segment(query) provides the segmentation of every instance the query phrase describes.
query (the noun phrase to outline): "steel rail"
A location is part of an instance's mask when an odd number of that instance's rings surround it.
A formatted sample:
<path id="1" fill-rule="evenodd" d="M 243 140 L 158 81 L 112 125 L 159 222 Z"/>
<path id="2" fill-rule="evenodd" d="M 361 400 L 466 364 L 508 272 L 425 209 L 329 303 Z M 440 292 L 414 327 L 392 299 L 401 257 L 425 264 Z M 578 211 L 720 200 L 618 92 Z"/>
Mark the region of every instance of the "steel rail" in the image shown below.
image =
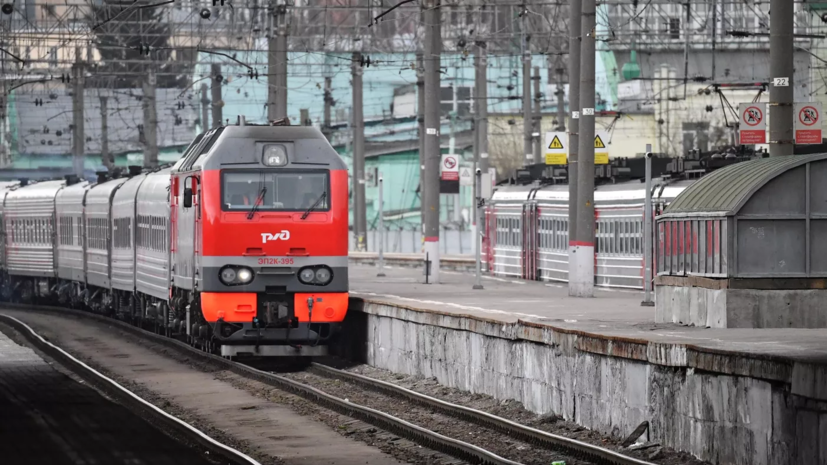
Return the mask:
<path id="1" fill-rule="evenodd" d="M 386 413 L 333 396 L 313 387 L 285 377 L 264 371 L 199 350 L 183 342 L 153 333 L 119 320 L 92 313 L 49 306 L 36 306 L 20 304 L 1 304 L 0 308 L 5 308 L 68 315 L 93 320 L 110 325 L 139 338 L 164 346 L 190 358 L 196 358 L 207 363 L 233 372 L 248 379 L 252 379 L 295 394 L 312 402 L 334 411 L 369 423 L 431 449 L 474 463 L 490 465 L 521 465 L 520 463 L 506 459 L 477 446 L 455 439 L 444 436 Z M 0 321 L 11 322 L 6 318 L 0 314 Z"/>
<path id="2" fill-rule="evenodd" d="M 336 378 L 347 381 L 394 396 L 403 398 L 463 420 L 496 430 L 525 442 L 553 450 L 557 450 L 571 456 L 599 464 L 624 465 L 655 465 L 655 464 L 624 455 L 608 449 L 562 436 L 557 435 L 523 425 L 482 411 L 448 402 L 387 382 L 313 362 L 311 369 L 324 376 Z"/>

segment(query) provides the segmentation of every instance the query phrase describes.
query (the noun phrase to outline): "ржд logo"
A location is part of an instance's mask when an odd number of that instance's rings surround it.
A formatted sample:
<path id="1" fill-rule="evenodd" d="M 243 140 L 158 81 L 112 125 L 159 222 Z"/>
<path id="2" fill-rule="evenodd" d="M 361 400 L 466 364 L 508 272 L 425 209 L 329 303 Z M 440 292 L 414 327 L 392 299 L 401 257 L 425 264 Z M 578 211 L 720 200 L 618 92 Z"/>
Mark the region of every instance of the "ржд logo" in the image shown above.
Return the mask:
<path id="1" fill-rule="evenodd" d="M 267 233 L 261 233 L 262 243 L 265 244 L 269 241 L 285 240 L 289 240 L 290 236 L 290 232 L 286 230 L 282 230 L 281 232 L 275 234 Z"/>

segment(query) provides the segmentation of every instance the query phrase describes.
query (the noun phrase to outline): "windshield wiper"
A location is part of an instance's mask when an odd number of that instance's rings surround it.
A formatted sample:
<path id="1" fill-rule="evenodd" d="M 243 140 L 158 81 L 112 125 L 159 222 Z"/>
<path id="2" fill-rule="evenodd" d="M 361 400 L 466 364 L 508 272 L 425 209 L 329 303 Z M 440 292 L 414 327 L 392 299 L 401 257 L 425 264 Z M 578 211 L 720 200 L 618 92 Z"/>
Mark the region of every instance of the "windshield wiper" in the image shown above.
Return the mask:
<path id="1" fill-rule="evenodd" d="M 305 220 L 309 215 L 326 197 L 326 192 L 323 192 L 315 202 L 305 211 L 301 217 L 302 220 Z"/>
<path id="2" fill-rule="evenodd" d="M 252 220 L 256 212 L 259 207 L 263 202 L 264 197 L 267 191 L 267 187 L 262 187 L 252 207 L 247 216 L 247 220 Z"/>

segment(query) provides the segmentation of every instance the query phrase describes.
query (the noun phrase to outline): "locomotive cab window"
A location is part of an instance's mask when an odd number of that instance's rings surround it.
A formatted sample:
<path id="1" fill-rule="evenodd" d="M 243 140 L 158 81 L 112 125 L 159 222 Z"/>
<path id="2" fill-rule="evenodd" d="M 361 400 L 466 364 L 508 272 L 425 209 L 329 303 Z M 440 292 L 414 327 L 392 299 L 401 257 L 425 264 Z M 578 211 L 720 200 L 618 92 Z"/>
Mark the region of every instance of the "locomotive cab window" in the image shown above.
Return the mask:
<path id="1" fill-rule="evenodd" d="M 248 211 L 258 203 L 258 211 L 305 211 L 313 207 L 313 211 L 325 211 L 329 209 L 330 201 L 328 171 L 318 170 L 237 171 L 222 171 L 222 209 L 228 211 Z"/>

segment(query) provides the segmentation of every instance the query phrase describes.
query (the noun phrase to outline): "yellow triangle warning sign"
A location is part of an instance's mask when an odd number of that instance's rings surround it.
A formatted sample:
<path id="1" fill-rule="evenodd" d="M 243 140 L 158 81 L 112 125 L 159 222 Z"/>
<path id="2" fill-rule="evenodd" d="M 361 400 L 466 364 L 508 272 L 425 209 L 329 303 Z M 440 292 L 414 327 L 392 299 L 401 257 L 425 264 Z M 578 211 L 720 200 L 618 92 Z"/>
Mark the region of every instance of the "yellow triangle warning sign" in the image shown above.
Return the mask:
<path id="1" fill-rule="evenodd" d="M 548 147 L 550 149 L 563 149 L 564 147 L 558 136 L 555 135 L 553 139 Z"/>
<path id="2" fill-rule="evenodd" d="M 595 141 L 594 148 L 599 149 L 597 148 L 602 149 L 606 148 L 606 147 L 599 134 L 595 137 Z"/>

